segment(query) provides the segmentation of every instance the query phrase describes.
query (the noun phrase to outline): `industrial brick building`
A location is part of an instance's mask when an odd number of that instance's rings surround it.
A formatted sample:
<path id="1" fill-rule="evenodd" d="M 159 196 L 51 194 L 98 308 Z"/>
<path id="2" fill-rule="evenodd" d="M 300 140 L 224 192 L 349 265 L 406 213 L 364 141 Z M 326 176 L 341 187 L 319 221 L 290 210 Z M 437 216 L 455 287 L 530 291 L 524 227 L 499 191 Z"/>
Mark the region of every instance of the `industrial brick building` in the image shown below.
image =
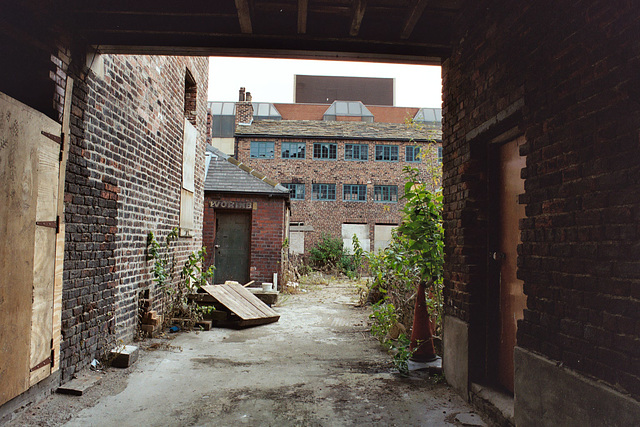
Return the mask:
<path id="1" fill-rule="evenodd" d="M 414 127 L 403 124 L 353 121 L 262 120 L 239 125 L 236 130 L 236 155 L 238 160 L 264 172 L 290 190 L 292 206 L 290 238 L 292 252 L 301 254 L 316 244 L 324 233 L 341 238 L 348 244 L 355 233 L 366 251 L 384 248 L 390 237 L 390 230 L 400 223 L 404 180 L 403 167 L 410 166 L 426 171 L 426 162 L 437 160 L 439 128 Z M 425 158 L 419 155 L 420 150 L 431 153 Z"/>
<path id="2" fill-rule="evenodd" d="M 38 141 L 65 141 L 61 176 L 64 183 L 56 248 L 65 247 L 63 264 L 57 264 L 51 292 L 62 316 L 32 319 L 34 290 L 40 280 L 13 267 L 20 262 L 28 266 L 34 255 L 19 244 L 35 240 L 18 237 L 20 230 L 55 230 L 55 215 L 36 216 L 35 208 L 9 200 L 36 181 L 9 174 L 21 169 L 2 166 L 0 217 L 6 234 L 0 247 L 1 392 L 3 407 L 21 407 L 25 389 L 54 388 L 62 365 L 65 379 L 90 362 L 118 328 L 109 322 L 120 305 L 131 307 L 138 284 L 149 278 L 143 254 L 144 230 L 179 224 L 180 157 L 186 67 L 197 85 L 196 146 L 194 238 L 183 238 L 180 248 L 197 246 L 204 150 L 206 60 L 195 59 L 165 67 L 154 63 L 148 72 L 133 62 L 99 82 L 88 68 L 100 62 L 91 58 L 97 47 L 104 54 L 216 54 L 393 61 L 443 65 L 445 269 L 444 371 L 447 381 L 465 398 L 485 408 L 505 425 L 635 425 L 640 417 L 640 262 L 638 256 L 640 125 L 638 82 L 640 63 L 640 11 L 634 1 L 586 0 L 511 2 L 502 0 L 411 2 L 384 0 L 361 2 L 352 9 L 343 2 L 284 2 L 277 8 L 265 1 L 225 1 L 182 4 L 160 0 L 153 2 L 3 2 L 0 46 L 5 67 L 0 70 L 0 93 L 19 113 L 3 116 L 3 130 L 19 138 L 0 141 L 0 160 L 20 158 L 20 147 Z M 64 330 L 62 356 L 54 355 L 53 373 L 46 382 L 37 376 L 48 356 L 30 362 L 30 326 Z M 514 283 L 515 306 L 500 292 L 503 263 Z M 495 208 L 504 201 L 516 212 L 511 218 Z M 123 336 L 133 327 L 122 314 Z M 134 79 L 130 73 L 140 68 L 145 79 Z M 500 183 L 507 183 L 512 192 L 500 193 Z M 509 339 L 500 333 L 509 322 Z M 155 119 L 170 126 L 154 128 Z M 160 77 L 175 82 L 159 86 Z M 65 231 L 65 222 L 79 226 Z M 104 110 L 110 99 L 116 108 Z M 94 102 L 91 87 L 99 88 Z"/>

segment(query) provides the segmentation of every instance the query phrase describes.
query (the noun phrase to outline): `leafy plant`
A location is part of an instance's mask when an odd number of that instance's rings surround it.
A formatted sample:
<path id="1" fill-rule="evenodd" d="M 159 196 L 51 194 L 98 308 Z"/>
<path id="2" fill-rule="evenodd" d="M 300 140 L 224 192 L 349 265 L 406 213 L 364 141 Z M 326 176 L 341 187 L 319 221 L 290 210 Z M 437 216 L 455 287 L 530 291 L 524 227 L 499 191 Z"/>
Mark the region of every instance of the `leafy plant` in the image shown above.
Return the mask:
<path id="1" fill-rule="evenodd" d="M 343 240 L 335 236 L 335 238 L 325 233 L 322 233 L 320 241 L 314 247 L 309 250 L 309 261 L 311 266 L 320 270 L 330 271 L 336 269 L 341 261 L 344 254 L 343 249 Z"/>
<path id="2" fill-rule="evenodd" d="M 153 260 L 153 269 L 154 281 L 163 295 L 162 299 L 163 311 L 166 320 L 170 317 L 177 317 L 190 319 L 192 325 L 197 321 L 202 319 L 202 314 L 205 309 L 188 300 L 188 295 L 208 283 L 207 281 L 213 277 L 213 265 L 206 270 L 202 268 L 206 252 L 204 247 L 197 251 L 192 252 L 188 257 L 181 271 L 180 280 L 176 283 L 174 279 L 176 261 L 175 254 L 171 247 L 171 243 L 178 239 L 178 229 L 174 228 L 167 236 L 163 244 L 159 243 L 152 231 L 147 234 L 147 260 Z"/>

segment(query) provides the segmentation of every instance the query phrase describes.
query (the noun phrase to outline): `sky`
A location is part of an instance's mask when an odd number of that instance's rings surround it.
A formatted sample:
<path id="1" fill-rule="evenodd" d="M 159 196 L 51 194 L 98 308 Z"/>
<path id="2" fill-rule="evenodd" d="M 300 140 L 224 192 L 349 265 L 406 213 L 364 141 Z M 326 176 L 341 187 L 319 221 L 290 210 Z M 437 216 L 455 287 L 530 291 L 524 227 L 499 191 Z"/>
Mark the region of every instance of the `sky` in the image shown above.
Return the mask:
<path id="1" fill-rule="evenodd" d="M 252 94 L 253 101 L 260 102 L 293 103 L 294 74 L 308 75 L 378 77 L 395 78 L 395 105 L 401 107 L 422 107 L 437 108 L 441 107 L 441 70 L 439 66 L 337 61 L 221 57 L 210 57 L 208 101 L 238 101 L 238 88 L 243 87 Z"/>

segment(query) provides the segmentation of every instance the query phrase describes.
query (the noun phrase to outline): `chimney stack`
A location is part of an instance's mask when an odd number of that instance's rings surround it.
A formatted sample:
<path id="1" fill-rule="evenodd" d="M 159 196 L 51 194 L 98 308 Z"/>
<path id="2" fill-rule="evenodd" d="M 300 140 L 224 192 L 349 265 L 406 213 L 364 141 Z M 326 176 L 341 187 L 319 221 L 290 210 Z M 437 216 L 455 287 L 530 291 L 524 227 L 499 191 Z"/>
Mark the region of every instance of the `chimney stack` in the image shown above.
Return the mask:
<path id="1" fill-rule="evenodd" d="M 245 92 L 245 88 L 241 87 L 239 91 L 239 100 L 236 104 L 236 114 L 235 121 L 236 127 L 239 123 L 246 124 L 251 124 L 253 117 L 253 106 L 251 100 L 252 98 L 250 92 Z"/>

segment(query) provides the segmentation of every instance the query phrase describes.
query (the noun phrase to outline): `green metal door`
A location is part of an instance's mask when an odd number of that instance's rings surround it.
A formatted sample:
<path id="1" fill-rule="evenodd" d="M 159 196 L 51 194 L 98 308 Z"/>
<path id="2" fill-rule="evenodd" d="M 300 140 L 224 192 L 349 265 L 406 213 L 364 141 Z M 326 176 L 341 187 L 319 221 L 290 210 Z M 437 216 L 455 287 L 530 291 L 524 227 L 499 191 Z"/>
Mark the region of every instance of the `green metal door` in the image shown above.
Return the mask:
<path id="1" fill-rule="evenodd" d="M 216 234 L 214 248 L 215 257 L 214 264 L 216 269 L 214 279 L 215 283 L 223 283 L 228 280 L 233 280 L 243 284 L 249 281 L 250 238 L 251 220 L 251 213 L 247 212 L 216 212 Z"/>

